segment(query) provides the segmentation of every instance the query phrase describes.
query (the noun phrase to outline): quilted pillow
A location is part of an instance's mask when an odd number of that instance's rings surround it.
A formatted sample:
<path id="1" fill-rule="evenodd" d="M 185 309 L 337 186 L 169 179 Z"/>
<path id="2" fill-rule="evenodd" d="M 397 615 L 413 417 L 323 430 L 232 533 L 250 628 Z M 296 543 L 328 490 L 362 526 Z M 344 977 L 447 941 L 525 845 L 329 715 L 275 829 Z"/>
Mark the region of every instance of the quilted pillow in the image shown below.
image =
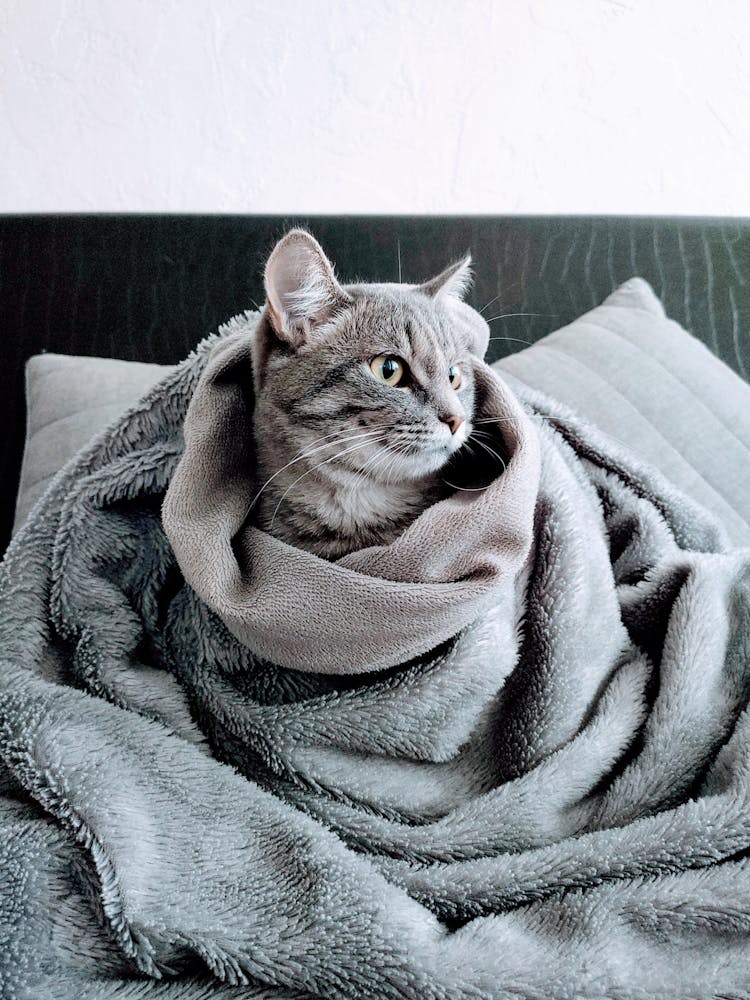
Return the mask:
<path id="1" fill-rule="evenodd" d="M 495 367 L 556 398 L 596 424 L 659 469 L 680 488 L 718 515 L 735 544 L 750 545 L 750 386 L 677 323 L 667 318 L 658 298 L 645 280 L 635 277 L 616 289 L 603 304 L 536 343 L 533 347 L 499 361 Z"/>
<path id="2" fill-rule="evenodd" d="M 661 469 L 675 484 L 715 512 L 736 544 L 750 544 L 750 387 L 696 339 L 668 318 L 649 284 L 635 277 L 613 292 L 604 303 L 534 345 L 494 364 L 500 372 L 556 397 Z M 16 531 L 54 474 L 84 443 L 140 397 L 171 367 L 104 359 L 45 354 L 31 358 L 26 369 L 28 428 L 15 521 Z"/>

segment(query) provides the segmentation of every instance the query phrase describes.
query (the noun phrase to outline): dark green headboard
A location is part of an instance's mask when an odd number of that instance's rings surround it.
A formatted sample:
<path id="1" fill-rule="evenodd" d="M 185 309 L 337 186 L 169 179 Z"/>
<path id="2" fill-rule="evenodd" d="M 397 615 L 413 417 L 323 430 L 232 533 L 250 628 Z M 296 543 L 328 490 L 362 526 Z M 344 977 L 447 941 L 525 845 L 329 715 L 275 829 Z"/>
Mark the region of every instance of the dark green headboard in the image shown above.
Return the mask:
<path id="1" fill-rule="evenodd" d="M 670 313 L 745 378 L 750 370 L 750 220 L 560 217 L 334 217 L 74 215 L 76 216 L 0 216 L 0 300 L 5 358 L 2 370 L 3 437 L 0 452 L 4 485 L 0 501 L 0 544 L 4 547 L 10 528 L 24 437 L 23 364 L 29 356 L 42 350 L 162 362 L 177 361 L 223 320 L 262 301 L 262 264 L 275 239 L 294 224 L 308 225 L 334 261 L 341 280 L 398 280 L 400 258 L 403 281 L 421 281 L 469 249 L 474 257 L 476 279 L 471 301 L 492 320 L 491 360 L 520 349 L 600 302 L 615 286 L 636 273 L 649 280 Z"/>

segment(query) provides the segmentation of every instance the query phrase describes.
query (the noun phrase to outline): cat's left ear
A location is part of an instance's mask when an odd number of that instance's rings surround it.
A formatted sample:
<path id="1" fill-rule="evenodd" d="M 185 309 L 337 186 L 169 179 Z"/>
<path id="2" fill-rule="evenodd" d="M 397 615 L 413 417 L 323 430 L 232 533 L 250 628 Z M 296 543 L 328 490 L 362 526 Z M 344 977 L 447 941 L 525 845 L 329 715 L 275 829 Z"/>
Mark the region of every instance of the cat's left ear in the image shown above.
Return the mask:
<path id="1" fill-rule="evenodd" d="M 450 304 L 450 310 L 468 350 L 480 360 L 484 357 L 489 343 L 489 327 L 481 315 L 462 300 L 470 286 L 473 276 L 471 266 L 472 260 L 469 253 L 464 258 L 451 265 L 438 275 L 420 286 L 416 286 L 416 290 L 437 301 L 442 300 L 446 305 Z"/>
<path id="2" fill-rule="evenodd" d="M 332 316 L 338 307 L 350 298 L 335 278 L 332 265 L 316 240 L 306 230 L 296 229 L 286 234 L 275 247 L 267 262 L 264 275 L 268 316 L 276 335 L 295 349 L 317 342 L 320 329 Z"/>
<path id="3" fill-rule="evenodd" d="M 464 258 L 451 265 L 438 275 L 426 282 L 418 286 L 416 290 L 432 298 L 445 296 L 461 301 L 469 288 L 473 278 L 471 266 L 472 260 L 471 255 L 467 254 Z"/>

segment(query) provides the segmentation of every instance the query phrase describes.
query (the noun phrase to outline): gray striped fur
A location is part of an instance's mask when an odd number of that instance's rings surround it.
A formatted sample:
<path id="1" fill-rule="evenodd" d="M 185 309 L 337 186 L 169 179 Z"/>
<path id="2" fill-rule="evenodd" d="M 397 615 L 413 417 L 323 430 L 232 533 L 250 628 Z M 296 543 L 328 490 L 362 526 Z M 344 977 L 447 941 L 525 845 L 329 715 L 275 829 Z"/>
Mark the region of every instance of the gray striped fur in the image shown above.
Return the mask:
<path id="1" fill-rule="evenodd" d="M 283 540 L 329 559 L 369 545 L 390 543 L 417 514 L 446 494 L 445 469 L 459 450 L 465 446 L 473 430 L 474 392 L 469 355 L 483 355 L 490 332 L 483 318 L 459 299 L 470 278 L 469 259 L 457 263 L 424 285 L 390 284 L 339 285 L 332 267 L 315 240 L 302 230 L 291 231 L 273 250 L 266 269 L 267 304 L 254 347 L 256 401 L 254 422 L 259 475 L 253 513 L 259 526 Z M 414 377 L 408 388 L 386 386 L 374 379 L 368 360 L 384 352 L 405 358 Z M 452 364 L 461 368 L 463 381 L 457 391 L 451 387 L 447 373 Z M 440 418 L 450 414 L 465 418 L 455 435 Z"/>

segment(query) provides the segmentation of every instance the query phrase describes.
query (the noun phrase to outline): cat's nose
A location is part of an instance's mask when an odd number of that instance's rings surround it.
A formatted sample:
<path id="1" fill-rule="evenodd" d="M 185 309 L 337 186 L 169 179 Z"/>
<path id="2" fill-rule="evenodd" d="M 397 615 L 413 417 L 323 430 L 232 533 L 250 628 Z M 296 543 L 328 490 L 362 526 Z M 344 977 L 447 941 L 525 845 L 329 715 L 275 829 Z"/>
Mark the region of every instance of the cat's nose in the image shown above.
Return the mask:
<path id="1" fill-rule="evenodd" d="M 440 417 L 441 421 L 448 425 L 452 435 L 454 436 L 464 422 L 464 417 L 457 415 L 444 415 Z"/>

